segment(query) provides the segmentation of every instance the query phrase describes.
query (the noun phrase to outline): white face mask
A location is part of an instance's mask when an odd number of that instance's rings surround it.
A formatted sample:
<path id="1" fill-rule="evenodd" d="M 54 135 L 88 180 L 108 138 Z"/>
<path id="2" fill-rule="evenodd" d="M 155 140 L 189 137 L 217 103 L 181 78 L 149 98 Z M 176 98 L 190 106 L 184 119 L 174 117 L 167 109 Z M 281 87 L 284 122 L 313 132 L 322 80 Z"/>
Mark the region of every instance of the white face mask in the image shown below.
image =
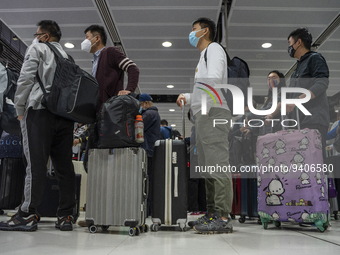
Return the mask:
<path id="1" fill-rule="evenodd" d="M 36 44 L 40 42 L 39 41 L 37 37 L 35 37 L 32 42 L 32 44 Z"/>
<path id="2" fill-rule="evenodd" d="M 91 41 L 89 39 L 85 39 L 81 44 L 81 50 L 86 51 L 84 52 L 90 53 L 90 51 L 92 47 Z"/>

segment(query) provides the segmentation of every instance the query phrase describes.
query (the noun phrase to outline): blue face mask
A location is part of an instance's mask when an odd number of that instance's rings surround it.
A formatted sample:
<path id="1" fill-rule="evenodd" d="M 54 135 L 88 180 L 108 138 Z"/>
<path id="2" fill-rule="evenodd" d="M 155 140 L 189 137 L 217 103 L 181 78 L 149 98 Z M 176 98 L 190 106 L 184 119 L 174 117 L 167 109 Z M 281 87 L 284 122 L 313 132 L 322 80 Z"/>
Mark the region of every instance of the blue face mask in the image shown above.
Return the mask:
<path id="1" fill-rule="evenodd" d="M 276 79 L 272 79 L 271 81 L 274 86 L 274 87 L 278 87 L 278 86 L 280 82 L 280 81 Z M 268 85 L 270 89 L 271 88 L 270 83 L 269 81 Z"/>
<path id="2" fill-rule="evenodd" d="M 143 109 L 140 105 L 139 112 L 140 113 L 142 113 Z"/>
<path id="3" fill-rule="evenodd" d="M 199 29 L 201 30 L 193 31 L 189 34 L 189 40 L 190 44 L 194 47 L 197 47 L 197 45 L 199 41 L 200 38 L 204 36 L 203 34 L 201 37 L 196 37 L 196 33 L 204 29 Z"/>

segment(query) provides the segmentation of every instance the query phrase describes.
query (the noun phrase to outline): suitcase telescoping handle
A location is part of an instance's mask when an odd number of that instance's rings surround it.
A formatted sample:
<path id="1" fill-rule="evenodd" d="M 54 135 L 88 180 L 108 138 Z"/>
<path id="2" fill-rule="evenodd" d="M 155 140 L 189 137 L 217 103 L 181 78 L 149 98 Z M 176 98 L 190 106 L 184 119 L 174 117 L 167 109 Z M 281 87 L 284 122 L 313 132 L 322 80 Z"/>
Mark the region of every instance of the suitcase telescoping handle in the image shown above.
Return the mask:
<path id="1" fill-rule="evenodd" d="M 182 130 L 183 140 L 185 137 L 185 109 L 184 102 L 185 101 L 181 100 L 182 110 Z"/>

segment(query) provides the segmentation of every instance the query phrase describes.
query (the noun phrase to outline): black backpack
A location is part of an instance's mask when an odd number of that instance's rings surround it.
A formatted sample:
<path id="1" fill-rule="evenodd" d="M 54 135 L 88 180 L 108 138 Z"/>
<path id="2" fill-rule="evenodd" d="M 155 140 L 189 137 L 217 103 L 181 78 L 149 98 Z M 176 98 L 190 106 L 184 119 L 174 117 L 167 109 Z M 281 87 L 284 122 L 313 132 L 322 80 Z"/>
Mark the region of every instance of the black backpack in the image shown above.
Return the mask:
<path id="1" fill-rule="evenodd" d="M 236 57 L 235 57 L 231 60 L 225 48 L 220 44 L 218 44 L 222 47 L 226 54 L 228 67 L 228 83 L 232 85 L 235 85 L 242 90 L 245 100 L 245 105 L 243 106 L 246 106 L 247 102 L 247 89 L 250 85 L 249 78 L 250 73 L 248 65 L 243 59 Z M 229 90 L 221 89 L 222 93 L 225 98 L 229 108 L 233 114 L 233 99 L 232 94 Z M 204 55 L 204 58 L 207 64 L 207 55 L 208 47 Z"/>
<path id="2" fill-rule="evenodd" d="M 136 117 L 139 113 L 139 101 L 131 95 L 123 95 L 119 96 L 113 96 L 103 104 L 100 113 L 98 117 L 97 126 L 98 141 L 97 146 L 99 148 L 112 148 L 133 147 L 137 147 L 142 144 L 135 142 L 135 131 L 134 124 Z"/>
<path id="3" fill-rule="evenodd" d="M 98 95 L 99 85 L 94 77 L 83 70 L 71 60 L 72 58 L 64 58 L 56 47 L 49 43 L 44 43 L 54 52 L 55 60 L 57 65 L 51 90 L 48 94 L 37 73 L 37 78 L 44 95 L 42 103 L 48 110 L 54 114 L 79 123 L 87 124 L 94 123 L 96 119 L 96 111 L 98 100 Z"/>
<path id="4" fill-rule="evenodd" d="M 7 87 L 5 91 L 4 90 L 3 101 L 3 112 L 1 113 L 0 122 L 0 127 L 6 132 L 13 135 L 20 135 L 21 133 L 20 123 L 18 119 L 17 120 L 17 115 L 16 110 L 14 106 L 14 100 L 15 94 L 17 87 L 17 81 L 19 77 L 19 73 L 14 70 L 7 68 L 6 67 L 8 82 Z"/>

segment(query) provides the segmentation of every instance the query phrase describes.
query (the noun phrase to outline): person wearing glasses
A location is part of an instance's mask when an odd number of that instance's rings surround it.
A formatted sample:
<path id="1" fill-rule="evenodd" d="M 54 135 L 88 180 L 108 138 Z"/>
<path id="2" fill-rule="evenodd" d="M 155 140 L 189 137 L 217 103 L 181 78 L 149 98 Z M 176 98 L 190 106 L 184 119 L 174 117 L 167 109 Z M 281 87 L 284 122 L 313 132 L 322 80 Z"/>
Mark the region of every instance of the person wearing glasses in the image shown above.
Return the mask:
<path id="1" fill-rule="evenodd" d="M 24 192 L 24 199 L 17 213 L 6 222 L 0 222 L 0 230 L 33 231 L 38 230 L 39 215 L 37 209 L 41 202 L 43 197 L 46 179 L 47 165 L 49 157 L 51 158 L 59 185 L 60 198 L 57 213 L 57 220 L 55 227 L 63 231 L 73 231 L 75 200 L 75 175 L 72 160 L 73 131 L 74 123 L 71 121 L 53 114 L 42 105 L 43 96 L 43 92 L 36 77 L 39 76 L 48 93 L 51 89 L 56 68 L 56 63 L 54 54 L 44 42 L 48 42 L 57 48 L 64 58 L 69 58 L 59 42 L 62 36 L 59 26 L 55 21 L 49 20 L 42 20 L 37 24 L 37 28 L 32 44 L 28 48 L 17 84 L 17 89 L 14 102 L 18 117 L 20 121 L 22 134 L 24 154 L 27 162 Z"/>

